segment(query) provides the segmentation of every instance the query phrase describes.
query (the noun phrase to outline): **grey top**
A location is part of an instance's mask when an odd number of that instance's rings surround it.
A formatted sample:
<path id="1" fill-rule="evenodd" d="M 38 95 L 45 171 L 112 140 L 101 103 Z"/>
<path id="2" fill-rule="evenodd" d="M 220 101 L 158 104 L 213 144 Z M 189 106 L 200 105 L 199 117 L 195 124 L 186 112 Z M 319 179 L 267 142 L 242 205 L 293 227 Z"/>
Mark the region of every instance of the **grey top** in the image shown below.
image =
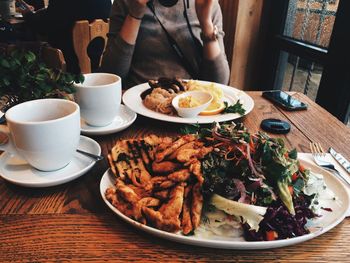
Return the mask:
<path id="1" fill-rule="evenodd" d="M 102 70 L 119 75 L 123 80 L 123 86 L 127 88 L 142 83 L 146 82 L 150 79 L 156 79 L 160 77 L 167 77 L 171 78 L 176 77 L 187 79 L 191 78 L 190 74 L 186 71 L 182 63 L 170 45 L 163 30 L 151 11 L 148 8 L 143 18 L 135 45 L 131 45 L 124 41 L 118 34 L 128 12 L 126 0 L 115 0 L 112 8 L 110 20 L 110 30 L 106 50 L 103 56 L 102 65 Z M 188 28 L 185 17 L 183 16 L 184 6 L 183 1 L 179 1 L 175 6 L 168 8 L 162 6 L 155 0 L 154 4 L 157 15 L 169 33 L 176 41 L 185 55 L 192 65 L 199 73 L 199 79 L 227 84 L 229 79 L 229 68 L 224 48 L 223 40 L 224 34 L 222 30 L 222 13 L 217 1 L 214 7 L 212 17 L 213 23 L 219 28 L 219 41 L 222 53 L 213 60 L 204 60 L 197 50 Z M 187 11 L 191 27 L 196 38 L 200 40 L 200 34 L 201 30 L 194 6 L 194 0 L 190 0 L 190 7 Z"/>

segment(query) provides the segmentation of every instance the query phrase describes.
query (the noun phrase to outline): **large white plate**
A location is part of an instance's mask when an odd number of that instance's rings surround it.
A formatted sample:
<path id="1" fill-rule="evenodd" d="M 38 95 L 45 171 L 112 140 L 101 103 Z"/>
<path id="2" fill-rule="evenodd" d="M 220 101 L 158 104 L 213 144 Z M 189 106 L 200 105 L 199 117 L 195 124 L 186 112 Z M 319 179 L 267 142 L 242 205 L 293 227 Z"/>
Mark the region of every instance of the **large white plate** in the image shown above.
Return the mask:
<path id="1" fill-rule="evenodd" d="M 210 238 L 204 238 L 193 236 L 184 236 L 179 233 L 170 233 L 153 228 L 142 224 L 129 218 L 123 214 L 108 201 L 105 196 L 106 189 L 114 186 L 115 178 L 110 169 L 105 172 L 100 183 L 100 192 L 104 201 L 110 209 L 122 219 L 136 228 L 158 237 L 181 243 L 206 247 L 229 249 L 239 249 L 243 250 L 254 249 L 264 249 L 288 246 L 303 242 L 314 238 L 328 231 L 340 223 L 344 219 L 350 204 L 350 197 L 343 184 L 331 174 L 311 163 L 304 160 L 300 160 L 304 165 L 315 172 L 323 175 L 326 183 L 331 190 L 335 193 L 339 200 L 327 202 L 325 205 L 334 211 L 330 212 L 323 210 L 320 211 L 321 217 L 314 220 L 310 220 L 308 224 L 311 233 L 303 236 L 283 240 L 267 241 L 253 241 L 255 242 L 246 241 L 242 238 L 223 238 L 219 236 L 210 236 Z"/>
<path id="2" fill-rule="evenodd" d="M 172 116 L 156 112 L 145 107 L 140 96 L 142 92 L 150 88 L 147 82 L 142 84 L 138 85 L 131 88 L 126 91 L 123 96 L 123 100 L 124 104 L 137 113 L 144 116 L 155 119 L 169 122 L 182 123 L 197 123 L 202 124 L 216 122 L 220 122 L 232 120 L 242 117 L 242 116 L 236 113 L 220 114 L 209 116 L 199 116 L 192 118 L 184 118 L 176 116 Z M 235 88 L 221 84 L 215 83 L 215 85 L 219 86 L 223 90 L 224 96 L 223 100 L 227 102 L 230 105 L 235 103 L 239 99 L 242 104 L 244 109 L 246 110 L 245 115 L 249 113 L 254 107 L 254 102 L 252 98 L 244 92 Z M 199 82 L 206 83 L 211 83 L 212 82 L 201 81 Z"/>
<path id="3" fill-rule="evenodd" d="M 89 171 L 96 162 L 90 158 L 78 153 L 75 154 L 71 162 L 65 167 L 56 171 L 48 172 L 43 172 L 31 167 L 26 161 L 17 156 L 4 152 L 0 157 L 0 176 L 4 179 L 12 183 L 26 187 L 46 187 L 58 185 L 71 181 L 79 177 Z M 78 149 L 94 154 L 99 155 L 101 154 L 101 149 L 98 143 L 92 139 L 81 135 Z"/>

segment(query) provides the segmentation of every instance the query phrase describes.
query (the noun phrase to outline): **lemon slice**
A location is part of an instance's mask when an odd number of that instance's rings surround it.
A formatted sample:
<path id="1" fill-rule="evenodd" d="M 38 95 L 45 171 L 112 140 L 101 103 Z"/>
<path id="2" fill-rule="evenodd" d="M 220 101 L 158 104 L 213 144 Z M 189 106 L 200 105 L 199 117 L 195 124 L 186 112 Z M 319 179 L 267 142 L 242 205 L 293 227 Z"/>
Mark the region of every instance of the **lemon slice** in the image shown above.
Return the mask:
<path id="1" fill-rule="evenodd" d="M 213 101 L 206 109 L 199 114 L 200 115 L 206 116 L 210 115 L 214 115 L 219 113 L 224 110 L 225 106 L 223 102 Z"/>

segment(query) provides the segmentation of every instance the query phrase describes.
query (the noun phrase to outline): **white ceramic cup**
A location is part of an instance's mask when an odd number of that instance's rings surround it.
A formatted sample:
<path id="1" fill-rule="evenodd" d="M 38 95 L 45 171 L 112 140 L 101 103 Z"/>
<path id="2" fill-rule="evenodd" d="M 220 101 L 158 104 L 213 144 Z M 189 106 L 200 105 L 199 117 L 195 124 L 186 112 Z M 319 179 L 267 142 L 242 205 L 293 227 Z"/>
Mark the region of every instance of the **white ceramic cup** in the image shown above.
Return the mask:
<path id="1" fill-rule="evenodd" d="M 11 152 L 14 151 L 29 163 L 32 167 L 44 171 L 53 171 L 65 167 L 72 160 L 79 143 L 80 137 L 80 112 L 79 105 L 71 101 L 60 99 L 41 99 L 22 103 L 11 108 L 5 114 L 9 130 L 10 142 L 2 147 L 3 150 Z"/>
<path id="2" fill-rule="evenodd" d="M 76 90 L 75 98 L 81 109 L 81 116 L 86 122 L 88 124 L 92 126 L 105 126 L 111 123 L 118 114 L 121 102 L 121 78 L 117 75 L 106 73 L 91 73 L 84 75 L 85 79 L 83 83 L 79 84 L 75 84 Z"/>

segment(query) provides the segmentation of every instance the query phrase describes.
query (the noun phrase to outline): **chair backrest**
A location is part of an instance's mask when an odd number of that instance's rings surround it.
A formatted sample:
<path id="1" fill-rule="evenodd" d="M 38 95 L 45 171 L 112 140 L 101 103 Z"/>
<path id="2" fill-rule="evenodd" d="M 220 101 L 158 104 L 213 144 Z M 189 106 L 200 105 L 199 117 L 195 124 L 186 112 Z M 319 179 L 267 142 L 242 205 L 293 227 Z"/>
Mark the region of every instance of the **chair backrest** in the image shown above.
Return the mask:
<path id="1" fill-rule="evenodd" d="M 49 67 L 59 69 L 63 71 L 66 71 L 66 64 L 65 59 L 63 53 L 60 49 L 49 47 L 43 47 L 41 51 L 41 58 L 45 64 Z"/>
<path id="2" fill-rule="evenodd" d="M 107 34 L 109 30 L 109 20 L 96 19 L 91 22 L 84 20 L 76 21 L 73 27 L 73 43 L 75 52 L 78 58 L 80 67 L 81 73 L 91 73 L 91 61 L 88 55 L 88 47 L 92 40 L 100 37 L 104 39 L 103 52 L 105 48 L 107 43 Z M 101 63 L 101 56 L 98 62 L 99 67 Z"/>

